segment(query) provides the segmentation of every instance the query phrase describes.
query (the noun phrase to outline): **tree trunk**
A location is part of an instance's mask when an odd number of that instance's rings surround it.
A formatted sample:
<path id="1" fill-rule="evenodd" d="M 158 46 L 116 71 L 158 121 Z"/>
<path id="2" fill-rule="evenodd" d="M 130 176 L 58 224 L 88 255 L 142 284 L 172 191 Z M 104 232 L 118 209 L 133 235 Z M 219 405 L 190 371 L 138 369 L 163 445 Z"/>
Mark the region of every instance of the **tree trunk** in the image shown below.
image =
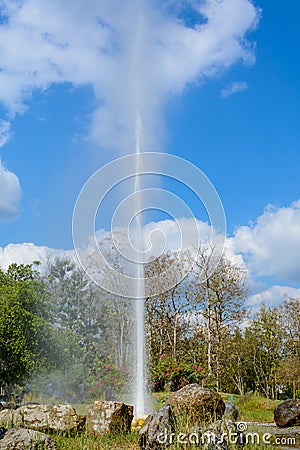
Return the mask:
<path id="1" fill-rule="evenodd" d="M 211 312 L 209 296 L 208 291 L 208 283 L 207 281 L 205 292 L 206 296 L 207 310 L 207 334 L 208 344 L 207 355 L 208 373 L 211 377 L 212 373 L 212 344 L 211 323 Z"/>
<path id="2" fill-rule="evenodd" d="M 176 315 L 175 324 L 174 323 L 173 340 L 173 358 L 175 362 L 177 359 L 177 329 L 178 319 L 178 315 Z"/>

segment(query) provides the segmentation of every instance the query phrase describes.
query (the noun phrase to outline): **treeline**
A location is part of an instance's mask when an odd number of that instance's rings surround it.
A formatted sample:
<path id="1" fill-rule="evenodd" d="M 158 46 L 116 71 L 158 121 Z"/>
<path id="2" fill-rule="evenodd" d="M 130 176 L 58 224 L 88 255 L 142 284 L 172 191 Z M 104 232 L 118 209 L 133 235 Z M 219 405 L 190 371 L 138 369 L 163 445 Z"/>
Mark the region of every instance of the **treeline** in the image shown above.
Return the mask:
<path id="1" fill-rule="evenodd" d="M 145 319 L 149 360 L 149 385 L 155 390 L 167 388 L 178 389 L 184 384 L 195 381 L 223 391 L 242 394 L 251 391 L 257 391 L 268 397 L 297 396 L 300 386 L 300 299 L 285 298 L 279 307 L 267 307 L 263 305 L 254 314 L 245 307 L 248 291 L 245 271 L 233 263 L 223 255 L 217 261 L 213 249 L 204 248 L 195 256 L 168 253 L 148 263 L 146 267 L 146 277 L 160 280 L 161 286 L 156 283 L 155 294 L 146 298 L 146 315 Z M 134 361 L 134 300 L 114 296 L 96 286 L 75 263 L 65 257 L 49 264 L 41 276 L 37 262 L 30 265 L 12 265 L 5 271 L 0 269 L 0 385 L 6 388 L 15 384 L 24 385 L 28 380 L 41 379 L 44 384 L 59 378 L 69 396 L 75 395 L 78 384 L 83 381 L 90 396 L 102 395 L 106 386 L 111 386 L 117 392 L 127 389 L 132 380 Z M 172 288 L 164 293 L 165 283 Z M 182 272 L 189 272 L 182 280 Z"/>
<path id="2" fill-rule="evenodd" d="M 280 306 L 268 307 L 263 304 L 254 312 L 245 306 L 248 295 L 246 272 L 223 255 L 216 262 L 213 248 L 200 250 L 190 267 L 189 275 L 171 290 L 147 300 L 147 326 L 152 366 L 151 367 L 153 388 L 161 389 L 162 385 L 169 385 L 175 389 L 186 382 L 203 380 L 204 384 L 216 387 L 219 391 L 243 394 L 250 391 L 257 391 L 266 397 L 279 398 L 300 396 L 300 299 L 286 297 Z M 170 269 L 180 271 L 184 264 L 178 255 L 167 254 L 147 266 L 150 273 L 161 273 L 161 278 L 170 276 Z"/>

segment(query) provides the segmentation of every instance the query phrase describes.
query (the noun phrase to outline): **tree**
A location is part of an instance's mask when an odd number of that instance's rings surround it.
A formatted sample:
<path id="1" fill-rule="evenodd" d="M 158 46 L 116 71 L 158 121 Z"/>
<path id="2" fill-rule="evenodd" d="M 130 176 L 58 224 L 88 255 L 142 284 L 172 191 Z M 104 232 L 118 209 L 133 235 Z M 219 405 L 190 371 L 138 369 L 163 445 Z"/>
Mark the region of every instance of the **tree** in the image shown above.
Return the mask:
<path id="1" fill-rule="evenodd" d="M 276 381 L 282 385 L 286 387 L 287 385 L 291 387 L 292 394 L 293 398 L 295 398 L 297 390 L 300 389 L 300 355 L 293 355 L 283 359 L 280 363 L 276 372 Z"/>
<path id="2" fill-rule="evenodd" d="M 300 299 L 287 296 L 284 302 L 279 308 L 279 318 L 283 336 L 283 342 L 282 359 L 276 372 L 276 380 L 282 385 L 291 390 L 293 397 L 295 397 L 297 389 L 300 389 Z"/>
<path id="3" fill-rule="evenodd" d="M 183 258 L 179 258 L 177 254 L 167 253 L 149 262 L 146 268 L 146 277 L 157 280 L 155 288 L 156 295 L 146 298 L 146 322 L 152 359 L 156 359 L 165 354 L 176 361 L 181 353 L 181 346 L 184 339 L 190 328 L 190 315 L 192 310 L 192 306 L 186 295 L 186 286 L 183 280 L 181 283 L 184 262 Z M 174 286 L 166 291 L 165 286 Z"/>
<path id="4" fill-rule="evenodd" d="M 285 355 L 291 354 L 300 357 L 300 299 L 292 297 L 287 297 L 283 303 L 280 307 L 280 317 L 282 329 L 284 330 L 284 351 Z"/>
<path id="5" fill-rule="evenodd" d="M 78 374 L 77 378 L 84 376 L 79 372 L 85 372 L 88 367 L 92 371 L 97 365 L 98 360 L 103 352 L 102 344 L 105 340 L 102 335 L 104 330 L 103 322 L 104 308 L 99 298 L 100 294 L 99 288 L 89 280 L 84 272 L 74 262 L 67 258 L 57 259 L 48 267 L 48 272 L 46 277 L 49 294 L 51 301 L 52 323 L 54 327 L 60 335 L 65 349 L 63 353 L 62 367 L 65 367 L 68 372 L 71 366 L 73 371 L 76 366 Z"/>
<path id="6" fill-rule="evenodd" d="M 134 320 L 133 309 L 134 301 L 127 296 L 128 292 L 133 292 L 129 289 L 132 284 L 130 278 L 134 271 L 135 266 L 122 256 L 128 251 L 127 238 L 127 233 L 123 230 L 118 230 L 106 237 L 98 243 L 99 247 L 92 252 L 86 260 L 86 265 L 89 273 L 93 273 L 94 278 L 103 288 L 97 291 L 100 293 L 102 309 L 102 327 L 104 327 L 102 335 L 105 339 L 107 344 L 107 356 L 111 363 L 115 364 L 117 367 L 122 366 L 126 363 L 132 363 L 129 359 L 130 348 L 133 346 L 132 337 L 132 332 L 134 324 Z M 128 285 L 124 281 L 123 277 L 121 281 L 121 275 L 129 276 Z M 103 259 L 99 257 L 100 253 L 103 257 Z"/>
<path id="7" fill-rule="evenodd" d="M 109 355 L 109 359 L 118 367 L 126 365 L 129 361 L 129 354 L 132 346 L 131 335 L 134 323 L 133 321 L 132 306 L 132 301 L 126 298 L 105 294 L 105 314 L 103 318 L 105 326 L 105 337 L 109 345 L 107 354 Z"/>
<path id="8" fill-rule="evenodd" d="M 226 361 L 222 361 L 222 357 L 225 353 L 225 347 L 227 336 L 234 333 L 237 326 L 244 320 L 246 312 L 245 306 L 245 302 L 247 295 L 247 287 L 245 279 L 245 271 L 241 268 L 233 264 L 224 254 L 216 262 L 215 251 L 215 247 L 203 246 L 200 250 L 195 261 L 193 277 L 195 284 L 195 288 L 193 294 L 193 300 L 198 318 L 205 323 L 207 334 L 207 361 L 208 371 L 210 375 L 215 375 L 217 380 L 217 388 L 220 389 L 221 383 L 222 368 L 226 363 Z"/>
<path id="9" fill-rule="evenodd" d="M 255 384 L 254 388 L 257 389 L 268 398 L 270 395 L 275 398 L 276 382 L 276 371 L 283 355 L 283 332 L 280 320 L 280 315 L 276 307 L 266 307 L 263 303 L 259 311 L 255 314 L 250 324 L 245 331 L 245 337 L 253 367 L 253 373 L 252 377 Z"/>
<path id="10" fill-rule="evenodd" d="M 222 353 L 222 368 L 223 390 L 227 392 L 231 392 L 243 395 L 248 391 L 253 391 L 257 388 L 255 383 L 256 377 L 253 368 L 253 357 L 252 346 L 256 344 L 252 340 L 252 336 L 249 340 L 249 335 L 245 336 L 245 328 L 246 323 L 244 323 L 242 327 L 237 327 L 234 333 L 230 333 L 225 340 Z M 248 323 L 250 322 L 248 318 Z"/>
<path id="11" fill-rule="evenodd" d="M 0 380 L 8 385 L 21 384 L 37 372 L 48 367 L 53 361 L 53 353 L 51 347 L 51 330 L 47 305 L 47 297 L 46 286 L 41 280 L 38 271 L 34 269 L 32 265 L 12 264 L 5 272 L 0 269 Z"/>

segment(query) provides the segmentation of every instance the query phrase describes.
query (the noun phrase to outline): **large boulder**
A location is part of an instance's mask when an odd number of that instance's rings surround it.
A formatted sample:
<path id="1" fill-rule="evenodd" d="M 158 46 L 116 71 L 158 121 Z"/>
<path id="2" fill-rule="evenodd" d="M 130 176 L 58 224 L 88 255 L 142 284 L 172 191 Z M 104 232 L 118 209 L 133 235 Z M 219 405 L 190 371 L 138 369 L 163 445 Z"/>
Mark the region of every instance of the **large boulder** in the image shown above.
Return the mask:
<path id="1" fill-rule="evenodd" d="M 11 428 L 13 429 L 6 430 L 1 434 L 0 439 L 0 449 L 13 450 L 24 450 L 43 449 L 51 450 L 58 449 L 55 440 L 51 437 L 47 435 L 34 430 L 18 428 Z"/>
<path id="2" fill-rule="evenodd" d="M 142 450 L 154 450 L 159 449 L 166 446 L 164 445 L 168 443 L 169 438 L 175 431 L 175 419 L 171 409 L 170 405 L 165 405 L 157 411 L 149 416 L 145 421 L 144 425 L 139 433 L 139 445 Z"/>
<path id="3" fill-rule="evenodd" d="M 282 403 L 277 406 L 274 411 L 274 420 L 279 427 L 285 427 L 296 426 L 300 425 L 300 399 L 287 399 Z"/>
<path id="4" fill-rule="evenodd" d="M 218 393 L 209 389 L 203 388 L 197 384 L 192 384 L 186 386 L 174 393 L 168 398 L 167 402 L 172 408 L 175 418 L 180 417 L 187 421 L 191 425 L 207 424 L 213 421 L 221 419 L 225 411 L 225 403 Z"/>
<path id="5" fill-rule="evenodd" d="M 56 431 L 73 431 L 77 430 L 79 421 L 74 408 L 70 405 L 48 405 L 30 404 L 21 407 L 16 410 L 7 410 L 0 411 L 0 426 L 30 428 L 43 431 L 47 430 Z"/>
<path id="6" fill-rule="evenodd" d="M 130 432 L 131 423 L 133 418 L 133 407 L 120 402 L 108 401 L 95 401 L 93 406 L 90 409 L 86 417 L 86 422 L 87 430 L 91 433 L 98 435 L 108 432 L 116 432 L 121 431 Z"/>

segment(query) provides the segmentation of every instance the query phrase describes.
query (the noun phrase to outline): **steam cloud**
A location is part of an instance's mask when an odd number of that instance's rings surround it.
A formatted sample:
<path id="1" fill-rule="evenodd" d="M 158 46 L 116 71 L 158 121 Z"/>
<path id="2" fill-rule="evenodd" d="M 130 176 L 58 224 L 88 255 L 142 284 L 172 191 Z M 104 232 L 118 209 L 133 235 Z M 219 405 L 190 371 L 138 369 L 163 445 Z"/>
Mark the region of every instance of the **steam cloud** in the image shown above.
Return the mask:
<path id="1" fill-rule="evenodd" d="M 170 0 L 161 1 L 153 0 L 89 0 L 88 7 L 86 0 L 0 0 L 0 55 L 0 100 L 5 107 L 10 120 L 17 114 L 24 114 L 35 90 L 45 91 L 50 85 L 58 83 L 70 83 L 76 87 L 88 85 L 92 87 L 97 105 L 90 119 L 90 136 L 103 146 L 120 150 L 121 154 L 133 152 L 135 120 L 138 108 L 144 128 L 143 150 L 152 150 L 158 143 L 152 136 L 161 137 L 163 111 L 169 96 L 179 94 L 190 84 L 203 82 L 241 59 L 250 64 L 254 61 L 253 51 L 245 38 L 247 32 L 256 26 L 260 13 L 249 0 L 188 0 L 184 1 Z"/>

